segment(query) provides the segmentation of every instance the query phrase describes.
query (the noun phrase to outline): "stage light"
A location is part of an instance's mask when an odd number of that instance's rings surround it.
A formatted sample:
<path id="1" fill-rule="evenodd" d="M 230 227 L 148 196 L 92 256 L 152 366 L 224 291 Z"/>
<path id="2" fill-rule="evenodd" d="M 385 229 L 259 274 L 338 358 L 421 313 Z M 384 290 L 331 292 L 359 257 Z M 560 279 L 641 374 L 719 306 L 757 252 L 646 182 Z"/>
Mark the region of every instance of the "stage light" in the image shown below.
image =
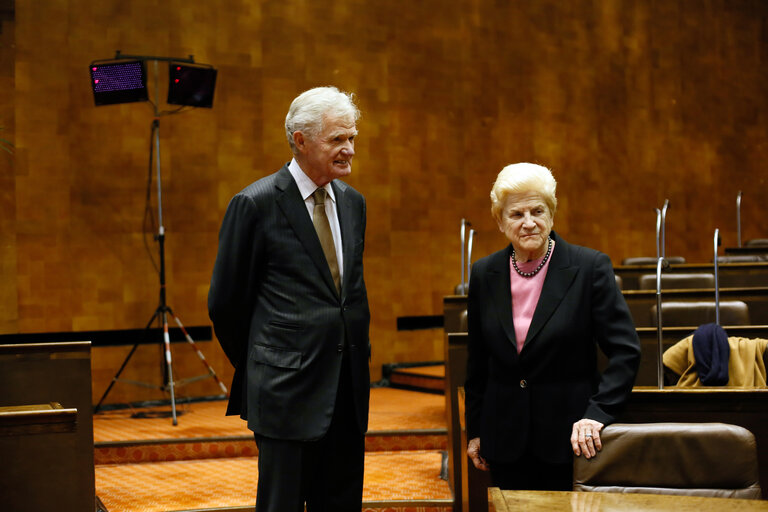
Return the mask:
<path id="1" fill-rule="evenodd" d="M 148 99 L 146 84 L 146 76 L 144 62 L 136 60 L 117 62 L 103 62 L 95 61 L 90 65 L 91 83 L 96 106 L 143 101 Z"/>
<path id="2" fill-rule="evenodd" d="M 183 65 L 171 62 L 169 66 L 169 79 L 167 104 L 212 108 L 217 70 L 211 67 Z"/>

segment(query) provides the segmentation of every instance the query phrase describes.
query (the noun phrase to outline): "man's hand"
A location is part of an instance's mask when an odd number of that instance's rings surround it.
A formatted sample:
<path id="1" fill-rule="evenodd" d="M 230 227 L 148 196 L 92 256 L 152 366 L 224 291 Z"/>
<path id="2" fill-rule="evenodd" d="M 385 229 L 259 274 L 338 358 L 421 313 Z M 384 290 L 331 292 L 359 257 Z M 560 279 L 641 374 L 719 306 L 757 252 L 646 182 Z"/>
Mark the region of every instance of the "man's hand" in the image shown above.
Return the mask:
<path id="1" fill-rule="evenodd" d="M 594 420 L 587 419 L 583 419 L 573 424 L 571 442 L 574 454 L 579 457 L 582 453 L 588 459 L 594 457 L 602 447 L 600 436 L 600 432 L 604 425 Z"/>
<path id="2" fill-rule="evenodd" d="M 484 471 L 488 471 L 490 467 L 486 460 L 480 456 L 480 437 L 474 438 L 468 442 L 467 454 L 471 459 L 475 467 L 480 470 Z"/>

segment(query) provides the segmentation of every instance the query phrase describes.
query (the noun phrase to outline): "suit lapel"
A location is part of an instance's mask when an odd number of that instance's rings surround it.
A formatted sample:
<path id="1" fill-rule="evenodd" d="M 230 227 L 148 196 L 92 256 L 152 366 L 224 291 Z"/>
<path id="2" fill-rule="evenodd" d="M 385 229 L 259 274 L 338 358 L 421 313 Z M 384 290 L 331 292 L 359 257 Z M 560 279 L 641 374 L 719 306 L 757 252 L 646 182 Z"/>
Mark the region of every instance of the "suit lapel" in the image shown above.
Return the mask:
<path id="1" fill-rule="evenodd" d="M 286 165 L 279 172 L 275 182 L 277 188 L 282 191 L 277 197 L 277 202 L 293 229 L 326 283 L 335 294 L 336 288 L 327 263 L 316 231 L 308 214 L 306 205 L 302 199 L 298 188 Z"/>
<path id="2" fill-rule="evenodd" d="M 341 233 L 343 261 L 343 272 L 341 288 L 342 297 L 344 297 L 347 288 L 345 282 L 351 274 L 351 265 L 353 265 L 354 251 L 354 243 L 355 237 L 352 231 L 354 223 L 354 219 L 352 219 L 352 209 L 346 193 L 347 189 L 346 184 L 337 180 L 331 182 L 336 201 L 336 207 Z"/>
<path id="3" fill-rule="evenodd" d="M 578 267 L 570 265 L 570 246 L 553 232 L 552 236 L 556 242 L 555 246 L 540 297 L 531 322 L 523 349 L 536 337 L 557 309 L 571 286 L 578 271 Z"/>
<path id="4" fill-rule="evenodd" d="M 516 346 L 516 339 L 511 304 L 511 283 L 509 265 L 510 252 L 509 248 L 505 251 L 499 251 L 492 257 L 494 258 L 490 263 L 487 275 L 487 286 L 490 291 L 491 298 L 491 302 L 496 310 L 499 320 L 506 334 L 513 346 Z"/>

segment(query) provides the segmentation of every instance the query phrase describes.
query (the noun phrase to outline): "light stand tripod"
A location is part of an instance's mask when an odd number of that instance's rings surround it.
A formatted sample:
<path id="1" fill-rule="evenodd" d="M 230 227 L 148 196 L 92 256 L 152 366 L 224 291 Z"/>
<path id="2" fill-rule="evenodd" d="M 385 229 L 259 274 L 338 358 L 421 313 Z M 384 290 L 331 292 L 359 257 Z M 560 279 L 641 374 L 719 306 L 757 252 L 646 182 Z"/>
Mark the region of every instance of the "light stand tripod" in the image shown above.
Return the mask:
<path id="1" fill-rule="evenodd" d="M 163 333 L 164 369 L 164 384 L 160 386 L 147 383 L 119 378 L 138 346 L 138 342 L 133 346 L 96 406 L 93 412 L 98 412 L 103 402 L 116 382 L 120 381 L 169 392 L 170 396 L 172 421 L 175 427 L 178 423 L 177 416 L 175 390 L 176 385 L 181 385 L 208 378 L 212 378 L 216 381 L 223 393 L 227 394 L 226 388 L 175 314 L 166 301 L 165 250 L 165 231 L 162 214 L 162 187 L 161 176 L 159 122 L 158 61 L 162 60 L 171 61 L 191 61 L 187 59 L 172 59 L 153 57 L 122 56 L 125 58 L 132 58 L 144 60 L 154 60 L 155 72 L 155 103 L 154 107 L 155 115 L 151 128 L 151 138 L 154 142 L 154 160 L 156 164 L 157 180 L 158 228 L 156 237 L 159 247 L 159 257 L 160 261 L 159 274 L 160 285 L 159 300 L 159 305 L 145 327 L 145 336 L 148 336 L 152 325 L 156 320 L 161 322 Z M 174 381 L 171 349 L 168 322 L 168 315 L 172 316 L 174 320 L 184 335 L 186 340 L 192 347 L 207 370 L 207 374 L 185 379 L 181 381 Z M 150 155 L 150 166 L 153 159 Z"/>

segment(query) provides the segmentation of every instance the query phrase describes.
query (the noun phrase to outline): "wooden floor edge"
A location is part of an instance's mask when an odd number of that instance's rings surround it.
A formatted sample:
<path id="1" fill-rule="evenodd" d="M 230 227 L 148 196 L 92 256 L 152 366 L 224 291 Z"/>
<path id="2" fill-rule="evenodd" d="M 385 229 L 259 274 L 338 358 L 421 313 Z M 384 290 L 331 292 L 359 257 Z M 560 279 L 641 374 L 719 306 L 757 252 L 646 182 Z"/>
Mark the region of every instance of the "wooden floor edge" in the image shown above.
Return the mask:
<path id="1" fill-rule="evenodd" d="M 210 442 L 245 441 L 254 440 L 253 435 L 237 435 L 235 436 L 201 437 L 185 438 L 173 438 L 143 439 L 120 441 L 102 441 L 94 442 L 94 448 L 105 448 L 126 447 L 140 445 L 175 444 Z M 414 436 L 447 435 L 447 428 L 434 428 L 431 429 L 389 430 L 370 431 L 366 433 L 366 437 L 400 436 Z"/>
<path id="2" fill-rule="evenodd" d="M 362 508 L 385 508 L 441 507 L 453 507 L 453 499 L 435 499 L 433 500 L 394 500 L 372 501 L 362 501 Z M 254 506 L 238 506 L 236 507 L 206 508 L 202 509 L 189 509 L 170 511 L 168 512 L 254 512 Z"/>

